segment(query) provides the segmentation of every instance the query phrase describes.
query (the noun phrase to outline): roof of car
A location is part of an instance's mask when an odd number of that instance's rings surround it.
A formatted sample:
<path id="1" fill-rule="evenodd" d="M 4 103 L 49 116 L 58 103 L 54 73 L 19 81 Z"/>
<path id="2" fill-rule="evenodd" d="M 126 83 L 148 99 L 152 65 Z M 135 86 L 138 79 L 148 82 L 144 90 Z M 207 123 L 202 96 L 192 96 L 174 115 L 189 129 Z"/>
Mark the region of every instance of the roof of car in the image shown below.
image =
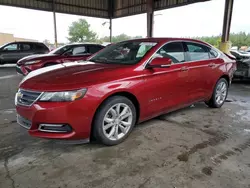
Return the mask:
<path id="1" fill-rule="evenodd" d="M 211 45 L 203 41 L 198 40 L 194 39 L 186 38 L 172 38 L 168 37 L 170 38 L 143 38 L 135 39 L 131 39 L 131 41 L 135 41 L 150 42 L 162 42 L 177 41 L 185 41 L 196 42 L 205 44 L 211 46 Z"/>
<path id="2" fill-rule="evenodd" d="M 67 45 L 95 45 L 104 46 L 101 44 L 95 43 L 85 42 L 83 43 L 78 43 L 64 44 Z"/>
<path id="3" fill-rule="evenodd" d="M 29 41 L 16 41 L 12 42 L 9 43 L 36 43 L 37 45 L 37 43 L 41 44 L 45 44 L 43 42 Z"/>

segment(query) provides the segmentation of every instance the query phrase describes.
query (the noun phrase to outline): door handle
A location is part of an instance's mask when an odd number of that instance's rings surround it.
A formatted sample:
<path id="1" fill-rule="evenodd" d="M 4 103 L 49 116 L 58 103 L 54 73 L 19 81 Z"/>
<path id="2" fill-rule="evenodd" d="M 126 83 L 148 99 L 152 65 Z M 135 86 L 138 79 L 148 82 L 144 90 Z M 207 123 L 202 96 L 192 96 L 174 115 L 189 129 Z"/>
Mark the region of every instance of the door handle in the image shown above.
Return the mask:
<path id="1" fill-rule="evenodd" d="M 208 66 L 213 68 L 214 66 L 215 68 L 215 63 L 210 63 Z"/>
<path id="2" fill-rule="evenodd" d="M 185 66 L 186 67 L 181 67 L 181 71 L 188 71 L 189 69 L 189 68 Z"/>

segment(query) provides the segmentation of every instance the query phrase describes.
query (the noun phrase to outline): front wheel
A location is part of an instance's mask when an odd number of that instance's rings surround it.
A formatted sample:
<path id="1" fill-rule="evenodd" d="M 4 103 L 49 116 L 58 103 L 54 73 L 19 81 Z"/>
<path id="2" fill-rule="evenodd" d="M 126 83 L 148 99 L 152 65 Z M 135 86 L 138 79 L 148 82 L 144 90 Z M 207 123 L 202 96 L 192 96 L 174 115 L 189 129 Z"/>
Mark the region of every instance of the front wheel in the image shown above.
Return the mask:
<path id="1" fill-rule="evenodd" d="M 98 110 L 95 116 L 93 126 L 93 134 L 96 139 L 100 142 L 104 144 L 109 146 L 118 144 L 125 140 L 128 136 L 132 130 L 135 124 L 136 120 L 136 110 L 134 105 L 128 98 L 121 96 L 113 96 L 115 97 L 108 98 L 101 106 Z"/>
<path id="2" fill-rule="evenodd" d="M 213 94 L 210 100 L 205 103 L 210 107 L 215 108 L 220 108 L 224 103 L 227 97 L 228 91 L 228 85 L 229 85 L 228 81 L 224 78 L 220 78 L 216 84 L 215 88 L 214 89 Z"/>

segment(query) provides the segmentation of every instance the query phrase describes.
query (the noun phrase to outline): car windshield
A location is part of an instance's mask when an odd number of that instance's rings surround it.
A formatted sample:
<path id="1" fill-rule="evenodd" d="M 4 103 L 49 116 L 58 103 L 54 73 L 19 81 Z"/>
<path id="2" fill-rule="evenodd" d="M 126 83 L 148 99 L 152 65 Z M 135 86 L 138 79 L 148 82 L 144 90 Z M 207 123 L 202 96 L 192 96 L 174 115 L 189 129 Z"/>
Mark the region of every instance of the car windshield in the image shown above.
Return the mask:
<path id="1" fill-rule="evenodd" d="M 61 47 L 60 47 L 53 50 L 48 53 L 50 54 L 54 54 L 61 55 L 65 53 L 67 51 L 73 47 L 70 45 L 66 45 Z"/>
<path id="2" fill-rule="evenodd" d="M 152 42 L 132 41 L 124 41 L 126 42 L 121 42 L 107 47 L 103 50 L 88 60 L 91 61 L 101 63 L 125 64 L 135 64 L 139 62 L 151 48 L 157 44 L 156 42 Z"/>

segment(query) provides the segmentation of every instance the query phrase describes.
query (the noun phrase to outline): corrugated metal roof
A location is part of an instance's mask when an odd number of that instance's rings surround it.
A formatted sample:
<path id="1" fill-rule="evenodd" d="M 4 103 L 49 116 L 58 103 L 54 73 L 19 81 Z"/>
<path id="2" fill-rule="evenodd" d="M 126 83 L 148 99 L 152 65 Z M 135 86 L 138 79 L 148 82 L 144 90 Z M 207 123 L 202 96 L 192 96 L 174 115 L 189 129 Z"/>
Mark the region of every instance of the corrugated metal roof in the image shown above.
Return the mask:
<path id="1" fill-rule="evenodd" d="M 109 16 L 108 12 L 109 3 L 108 5 L 109 0 L 54 0 L 54 3 L 55 11 L 61 13 L 80 15 L 87 16 L 104 18 L 108 18 Z M 49 11 L 53 11 L 53 0 L 0 0 L 0 5 L 14 6 L 16 7 L 27 8 L 32 9 Z"/>
<path id="2" fill-rule="evenodd" d="M 132 15 L 143 13 L 145 13 L 147 9 L 146 2 L 147 4 L 147 0 L 126 0 L 128 1 L 120 0 L 115 0 L 114 3 L 114 11 L 113 13 L 114 17 L 120 17 Z"/>
<path id="3" fill-rule="evenodd" d="M 154 9 L 156 10 L 160 10 L 170 8 L 182 6 L 194 3 L 209 1 L 210 0 L 155 0 L 154 3 Z"/>
<path id="4" fill-rule="evenodd" d="M 113 14 L 115 18 L 117 17 L 121 17 L 133 15 L 137 14 L 146 13 L 147 9 L 147 0 L 126 0 L 128 1 L 122 0 L 114 0 L 114 12 Z M 159 10 L 176 7 L 194 3 L 201 2 L 210 1 L 208 0 L 153 0 L 154 4 L 154 10 Z"/>
<path id="5" fill-rule="evenodd" d="M 54 0 L 54 7 L 56 12 L 63 13 L 95 17 L 106 18 L 112 17 L 115 18 L 127 16 L 144 13 L 147 11 L 147 0 Z M 53 0 L 0 0 L 0 5 L 5 5 L 26 8 L 32 9 L 49 11 L 53 11 Z M 154 0 L 154 10 L 160 10 L 175 7 L 181 6 L 198 2 L 203 2 L 209 0 Z"/>

